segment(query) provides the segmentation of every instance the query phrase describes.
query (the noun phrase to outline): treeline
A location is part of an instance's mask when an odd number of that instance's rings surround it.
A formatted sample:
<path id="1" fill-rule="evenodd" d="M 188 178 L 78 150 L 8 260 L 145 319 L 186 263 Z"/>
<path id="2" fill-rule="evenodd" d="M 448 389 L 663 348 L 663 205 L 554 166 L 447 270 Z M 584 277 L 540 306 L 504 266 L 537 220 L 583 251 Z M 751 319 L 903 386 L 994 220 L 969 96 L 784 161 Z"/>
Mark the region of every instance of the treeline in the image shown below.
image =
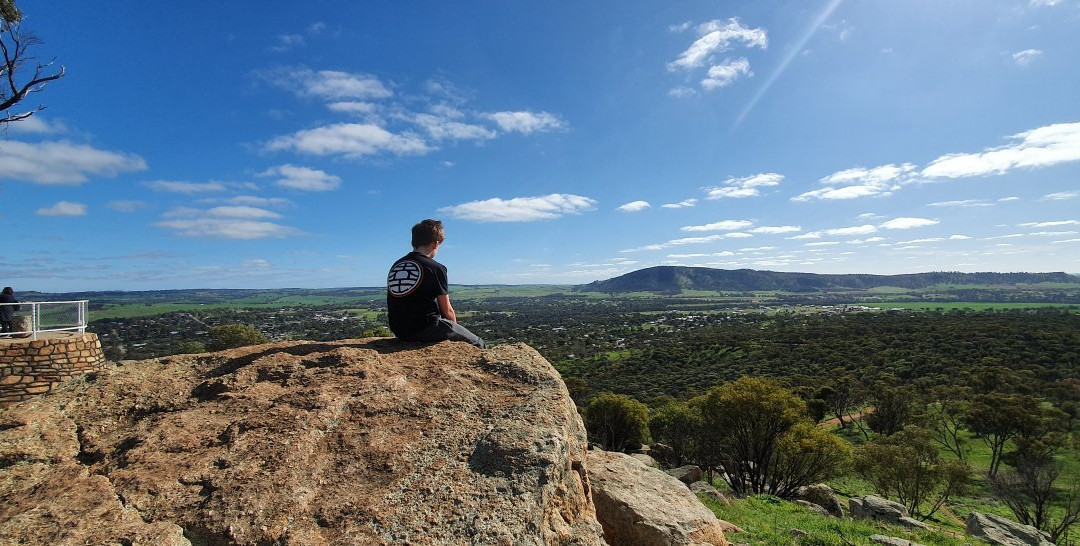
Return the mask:
<path id="1" fill-rule="evenodd" d="M 853 374 L 868 384 L 880 377 L 890 377 L 925 388 L 935 385 L 970 384 L 997 380 L 997 370 L 1009 371 L 1037 390 L 1065 379 L 1080 377 L 1080 314 L 1051 310 L 857 313 L 800 316 L 722 315 L 679 326 L 677 322 L 661 336 L 655 335 L 655 325 L 625 326 L 624 350 L 614 355 L 609 351 L 571 359 L 556 360 L 556 365 L 565 376 L 582 378 L 593 390 L 628 394 L 642 400 L 701 391 L 744 375 L 778 377 L 797 383 L 835 375 L 835 370 Z M 633 336 L 642 335 L 648 343 L 634 343 Z"/>
<path id="2" fill-rule="evenodd" d="M 602 393 L 590 397 L 581 378 L 567 379 L 567 387 L 582 407 L 591 440 L 609 450 L 636 449 L 644 442 L 657 442 L 650 451 L 672 466 L 694 463 L 725 482 L 737 495 L 760 494 L 793 497 L 800 487 L 849 474 L 863 479 L 878 493 L 903 504 L 913 516 L 926 521 L 977 483 L 1012 512 L 1017 521 L 1044 530 L 1054 542 L 1062 543 L 1080 517 L 1080 481 L 1066 473 L 1065 455 L 1074 450 L 1080 382 L 1066 381 L 1064 390 L 1048 398 L 1032 392 L 1021 377 L 1007 374 L 997 377 L 1016 387 L 988 388 L 992 385 L 938 387 L 925 392 L 893 380 L 866 385 L 842 371 L 831 386 L 785 388 L 771 379 L 743 377 L 685 399 L 657 398 L 649 405 L 622 394 Z M 817 424 L 835 415 L 851 442 Z M 972 460 L 972 442 L 981 443 L 990 454 L 989 462 Z"/>

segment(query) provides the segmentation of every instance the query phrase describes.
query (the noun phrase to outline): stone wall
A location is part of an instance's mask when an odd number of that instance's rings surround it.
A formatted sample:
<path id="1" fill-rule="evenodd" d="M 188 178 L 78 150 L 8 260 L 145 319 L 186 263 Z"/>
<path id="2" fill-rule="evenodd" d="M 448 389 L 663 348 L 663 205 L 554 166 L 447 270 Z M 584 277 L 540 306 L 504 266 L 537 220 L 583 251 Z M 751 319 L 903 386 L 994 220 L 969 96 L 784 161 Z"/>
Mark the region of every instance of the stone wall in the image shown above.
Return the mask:
<path id="1" fill-rule="evenodd" d="M 59 383 L 81 374 L 101 368 L 106 363 L 100 341 L 94 332 L 65 337 L 31 340 L 20 340 L 0 341 L 0 404 L 4 405 L 26 399 L 32 396 L 50 391 Z"/>

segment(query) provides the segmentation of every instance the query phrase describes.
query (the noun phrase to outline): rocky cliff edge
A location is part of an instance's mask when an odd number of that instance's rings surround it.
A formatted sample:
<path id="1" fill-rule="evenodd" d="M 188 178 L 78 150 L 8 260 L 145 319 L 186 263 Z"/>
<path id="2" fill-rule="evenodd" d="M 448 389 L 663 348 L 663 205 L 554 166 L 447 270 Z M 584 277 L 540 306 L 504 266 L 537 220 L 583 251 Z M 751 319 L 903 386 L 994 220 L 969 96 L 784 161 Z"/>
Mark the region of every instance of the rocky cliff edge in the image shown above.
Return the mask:
<path id="1" fill-rule="evenodd" d="M 576 410 L 554 368 L 531 348 L 520 343 L 481 351 L 463 343 L 409 344 L 385 338 L 322 343 L 302 342 L 277 343 L 202 355 L 188 355 L 119 364 L 70 382 L 50 394 L 0 411 L 0 528 L 1 543 L 242 544 L 603 544 L 585 471 L 586 437 Z"/>

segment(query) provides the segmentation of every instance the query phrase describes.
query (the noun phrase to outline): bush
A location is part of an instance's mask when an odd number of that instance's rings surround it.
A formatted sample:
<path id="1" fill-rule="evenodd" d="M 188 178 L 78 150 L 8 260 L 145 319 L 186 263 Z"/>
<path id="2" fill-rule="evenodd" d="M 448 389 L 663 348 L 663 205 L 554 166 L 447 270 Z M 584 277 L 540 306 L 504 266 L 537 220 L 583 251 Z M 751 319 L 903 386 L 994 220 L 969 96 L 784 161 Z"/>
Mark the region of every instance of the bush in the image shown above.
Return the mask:
<path id="1" fill-rule="evenodd" d="M 590 403 L 586 411 L 586 427 L 590 436 L 607 451 L 622 451 L 628 447 L 641 444 L 647 440 L 648 434 L 649 411 L 647 406 L 625 395 L 603 393 L 596 396 Z"/>
<path id="2" fill-rule="evenodd" d="M 268 341 L 266 337 L 254 327 L 242 324 L 228 324 L 210 328 L 209 333 L 210 340 L 206 345 L 208 350 L 215 351 L 265 343 Z"/>
<path id="3" fill-rule="evenodd" d="M 874 486 L 878 493 L 895 499 L 906 507 L 913 516 L 924 520 L 930 517 L 951 497 L 962 492 L 970 473 L 968 466 L 962 461 L 942 460 L 938 448 L 928 431 L 910 426 L 891 436 L 877 438 L 873 441 L 858 448 L 855 455 L 855 467 L 857 472 Z"/>
<path id="4" fill-rule="evenodd" d="M 699 436 L 697 458 L 710 470 L 718 463 L 725 479 L 735 493 L 742 495 L 768 493 L 780 496 L 791 496 L 798 487 L 831 477 L 847 461 L 847 451 L 842 440 L 816 428 L 808 419 L 805 403 L 791 392 L 766 379 L 744 377 L 711 390 L 691 402 L 702 414 L 702 432 Z"/>
<path id="5" fill-rule="evenodd" d="M 673 451 L 676 466 L 682 466 L 688 453 L 693 450 L 693 443 L 701 428 L 701 416 L 694 408 L 684 402 L 672 401 L 660 407 L 655 413 L 650 421 L 649 426 L 652 436 L 655 440 L 669 445 Z"/>

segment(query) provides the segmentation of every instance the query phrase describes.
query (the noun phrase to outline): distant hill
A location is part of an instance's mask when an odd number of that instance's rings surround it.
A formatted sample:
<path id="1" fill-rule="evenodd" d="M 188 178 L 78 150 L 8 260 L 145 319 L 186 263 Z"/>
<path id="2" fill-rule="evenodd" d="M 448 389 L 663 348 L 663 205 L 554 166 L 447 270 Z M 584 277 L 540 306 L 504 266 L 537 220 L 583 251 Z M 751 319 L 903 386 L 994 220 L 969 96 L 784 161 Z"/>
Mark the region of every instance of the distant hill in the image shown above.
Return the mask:
<path id="1" fill-rule="evenodd" d="M 886 286 L 913 289 L 925 288 L 943 284 L 966 285 L 1006 285 L 1044 283 L 1080 283 L 1080 277 L 1061 272 L 1049 273 L 980 273 L 936 272 L 894 275 L 789 273 L 746 269 L 730 270 L 699 267 L 671 266 L 658 266 L 639 270 L 606 280 L 598 281 L 576 287 L 576 291 L 615 293 L 643 291 L 647 292 L 676 293 L 686 290 L 734 291 L 770 291 L 807 292 L 837 290 L 857 290 Z"/>

